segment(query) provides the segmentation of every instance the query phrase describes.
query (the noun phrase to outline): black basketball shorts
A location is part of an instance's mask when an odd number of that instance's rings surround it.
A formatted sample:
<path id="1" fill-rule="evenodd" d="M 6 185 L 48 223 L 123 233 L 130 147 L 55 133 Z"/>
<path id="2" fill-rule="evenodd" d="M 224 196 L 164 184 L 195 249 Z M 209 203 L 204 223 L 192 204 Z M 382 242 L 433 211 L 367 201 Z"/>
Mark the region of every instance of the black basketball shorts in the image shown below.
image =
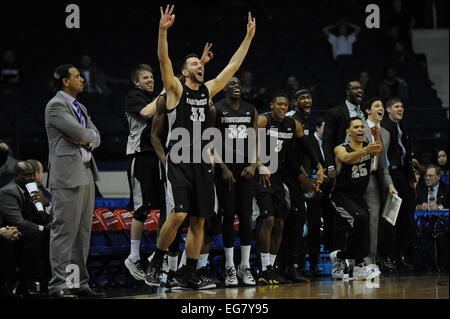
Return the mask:
<path id="1" fill-rule="evenodd" d="M 171 212 L 180 213 L 187 213 L 191 216 L 204 217 L 208 217 L 214 214 L 215 195 L 214 184 L 214 169 L 210 163 L 173 163 L 169 155 L 166 158 L 166 175 L 167 179 L 166 190 L 166 207 L 168 216 Z"/>
<path id="2" fill-rule="evenodd" d="M 252 205 L 255 194 L 256 178 L 247 179 L 241 176 L 242 170 L 246 167 L 242 165 L 228 165 L 229 168 L 232 172 L 236 182 L 232 184 L 231 192 L 229 188 L 228 182 L 223 179 L 221 169 L 217 168 L 215 175 L 216 187 L 220 210 L 223 211 L 224 216 L 232 217 L 236 214 L 243 217 L 247 217 L 251 216 L 253 210 Z"/>

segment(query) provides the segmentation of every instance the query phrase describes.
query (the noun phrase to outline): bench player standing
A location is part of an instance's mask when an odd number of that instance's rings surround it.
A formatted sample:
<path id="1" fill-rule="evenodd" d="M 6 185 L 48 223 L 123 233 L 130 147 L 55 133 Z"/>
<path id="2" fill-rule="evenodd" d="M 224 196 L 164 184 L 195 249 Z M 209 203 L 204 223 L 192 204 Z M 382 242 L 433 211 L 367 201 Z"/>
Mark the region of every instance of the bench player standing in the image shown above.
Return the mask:
<path id="1" fill-rule="evenodd" d="M 258 113 L 253 105 L 241 100 L 241 85 L 238 77 L 232 77 L 225 88 L 225 98 L 215 104 L 216 116 L 216 127 L 220 130 L 222 138 L 222 162 L 216 165 L 221 169 L 216 171 L 215 178 L 220 207 L 223 212 L 222 235 L 224 244 L 225 262 L 225 286 L 238 286 L 238 276 L 245 285 L 255 285 L 256 283 L 251 273 L 249 260 L 250 256 L 252 231 L 251 226 L 252 207 L 255 187 L 254 177 L 257 166 L 256 157 L 248 153 L 253 151 L 253 155 L 256 155 L 256 149 L 249 149 L 249 132 L 252 128 L 256 138 Z M 241 252 L 241 262 L 236 271 L 233 258 L 234 252 L 234 227 L 235 213 L 239 219 L 239 233 Z M 226 159 L 232 155 L 232 162 Z"/>
<path id="2" fill-rule="evenodd" d="M 174 75 L 172 65 L 168 53 L 167 29 L 173 25 L 175 18 L 172 14 L 174 7 L 167 5 L 165 12 L 161 6 L 161 17 L 159 29 L 158 54 L 164 86 L 167 93 L 167 114 L 169 122 L 169 134 L 167 144 L 169 151 L 166 160 L 167 183 L 168 185 L 166 198 L 173 207 L 160 231 L 156 251 L 148 270 L 145 282 L 151 286 L 160 286 L 159 276 L 165 251 L 173 241 L 179 227 L 189 213 L 190 224 L 186 240 L 187 270 L 184 275 L 184 280 L 195 288 L 200 288 L 201 281 L 196 274 L 197 261 L 200 251 L 204 235 L 204 222 L 206 217 L 214 213 L 214 183 L 212 163 L 174 163 L 170 156 L 172 147 L 180 141 L 173 140 L 171 133 L 175 128 L 184 128 L 188 130 L 191 138 L 188 147 L 190 155 L 201 157 L 201 149 L 194 149 L 198 141 L 192 140 L 194 128 L 199 129 L 200 135 L 212 122 L 209 107 L 209 100 L 221 90 L 239 68 L 247 53 L 255 33 L 256 24 L 255 19 L 248 15 L 247 33 L 242 43 L 231 59 L 229 63 L 216 78 L 204 83 L 204 68 L 199 59 L 194 56 L 190 56 L 185 59 L 182 69 L 182 74 L 186 79 L 184 86 Z M 198 209 L 194 212 L 189 209 L 194 206 Z"/>

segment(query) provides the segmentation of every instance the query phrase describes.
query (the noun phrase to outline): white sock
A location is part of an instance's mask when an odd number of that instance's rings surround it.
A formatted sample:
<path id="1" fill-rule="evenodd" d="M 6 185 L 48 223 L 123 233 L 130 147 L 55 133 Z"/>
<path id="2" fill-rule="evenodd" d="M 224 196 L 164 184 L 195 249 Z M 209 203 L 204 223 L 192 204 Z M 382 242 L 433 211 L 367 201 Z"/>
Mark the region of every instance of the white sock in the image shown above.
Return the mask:
<path id="1" fill-rule="evenodd" d="M 234 265 L 233 255 L 234 251 L 234 247 L 228 248 L 224 247 L 224 252 L 226 260 L 225 266 L 226 270 L 228 268 L 236 267 Z"/>
<path id="2" fill-rule="evenodd" d="M 177 270 L 178 262 L 178 256 L 179 255 L 175 256 L 168 255 L 168 261 L 169 271 L 175 271 Z"/>
<path id="3" fill-rule="evenodd" d="M 262 271 L 266 271 L 268 266 L 270 266 L 270 253 L 261 253 L 261 263 Z"/>
<path id="4" fill-rule="evenodd" d="M 197 265 L 197 269 L 199 269 L 205 267 L 206 267 L 208 259 L 209 254 L 207 253 L 205 254 L 200 254 L 198 260 Z"/>
<path id="5" fill-rule="evenodd" d="M 273 266 L 275 262 L 277 255 L 275 254 L 276 255 L 270 254 L 270 265 Z"/>
<path id="6" fill-rule="evenodd" d="M 140 240 L 131 240 L 130 251 L 129 260 L 134 263 L 135 262 L 139 260 L 140 260 Z"/>
<path id="7" fill-rule="evenodd" d="M 179 264 L 178 269 L 182 268 L 185 264 L 186 266 L 186 251 L 184 250 Z"/>
<path id="8" fill-rule="evenodd" d="M 249 259 L 250 257 L 251 245 L 241 246 L 241 260 L 240 264 L 242 269 L 250 268 L 250 264 Z"/>

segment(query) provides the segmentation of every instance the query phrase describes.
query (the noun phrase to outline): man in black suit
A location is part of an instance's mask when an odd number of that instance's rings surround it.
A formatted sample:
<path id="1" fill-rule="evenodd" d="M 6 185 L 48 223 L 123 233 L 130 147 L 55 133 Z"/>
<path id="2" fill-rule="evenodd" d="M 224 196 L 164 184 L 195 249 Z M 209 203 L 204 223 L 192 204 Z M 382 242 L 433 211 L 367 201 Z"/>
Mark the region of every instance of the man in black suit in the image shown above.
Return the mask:
<path id="1" fill-rule="evenodd" d="M 403 199 L 395 227 L 384 220 L 382 220 L 379 242 L 380 245 L 379 250 L 382 256 L 390 256 L 390 258 L 396 258 L 398 263 L 406 270 L 413 270 L 414 268 L 408 259 L 412 256 L 416 232 L 414 216 L 415 212 L 415 195 L 414 193 L 417 182 L 414 173 L 412 160 L 411 145 L 406 127 L 402 121 L 404 110 L 402 100 L 395 98 L 386 102 L 386 110 L 390 116 L 384 118 L 380 125 L 390 133 L 390 145 L 387 153 L 389 164 L 389 172 L 399 197 Z"/>
<path id="2" fill-rule="evenodd" d="M 336 175 L 334 148 L 339 145 L 345 142 L 346 135 L 346 131 L 349 126 L 351 117 L 358 117 L 364 122 L 365 119 L 364 114 L 360 107 L 364 93 L 364 89 L 358 80 L 348 80 L 345 85 L 346 98 L 345 102 L 328 110 L 325 114 L 325 126 L 323 134 L 323 143 L 322 145 L 325 158 L 325 165 L 326 174 L 330 180 L 331 185 Z M 340 220 L 334 220 L 334 215 L 326 221 L 326 224 L 333 225 L 334 229 L 328 231 L 333 234 L 329 240 L 332 245 L 327 249 L 334 250 L 344 247 L 345 243 L 345 230 L 346 225 L 341 224 Z M 329 197 L 326 189 L 323 195 Z"/>
<path id="3" fill-rule="evenodd" d="M 0 189 L 0 215 L 6 225 L 15 226 L 22 234 L 14 248 L 17 253 L 19 267 L 21 271 L 19 275 L 20 284 L 16 291 L 22 295 L 27 296 L 39 294 L 33 286 L 33 282 L 40 281 L 45 287 L 50 275 L 50 268 L 48 251 L 49 243 L 49 230 L 52 225 L 52 217 L 45 212 L 38 212 L 34 205 L 36 201 L 41 202 L 45 208 L 49 203 L 47 198 L 43 198 L 42 193 L 38 192 L 34 192 L 30 195 L 26 189 L 25 185 L 35 181 L 35 172 L 33 167 L 28 161 L 19 161 L 15 167 L 15 177 L 12 182 Z"/>
<path id="4" fill-rule="evenodd" d="M 346 98 L 345 102 L 329 110 L 325 114 L 325 126 L 323 134 L 323 151 L 324 149 L 326 167 L 328 171 L 328 177 L 333 179 L 336 175 L 335 164 L 334 148 L 345 142 L 346 133 L 351 117 L 359 117 L 363 122 L 365 119 L 364 114 L 360 106 L 364 92 L 362 85 L 358 80 L 351 80 L 346 83 Z"/>
<path id="5" fill-rule="evenodd" d="M 441 173 L 441 169 L 436 165 L 432 164 L 427 167 L 425 178 L 425 185 L 422 185 L 417 188 L 417 193 L 416 210 L 429 211 L 447 209 L 449 208 L 449 204 L 448 197 L 449 188 L 448 184 L 442 183 L 440 181 Z"/>

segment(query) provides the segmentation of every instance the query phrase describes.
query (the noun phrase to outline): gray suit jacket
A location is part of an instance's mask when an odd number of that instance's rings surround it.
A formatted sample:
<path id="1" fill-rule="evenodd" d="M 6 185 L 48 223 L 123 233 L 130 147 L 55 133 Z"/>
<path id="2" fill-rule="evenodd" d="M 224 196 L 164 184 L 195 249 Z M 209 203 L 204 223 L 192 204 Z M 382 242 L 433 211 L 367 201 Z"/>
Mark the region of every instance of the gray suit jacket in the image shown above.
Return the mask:
<path id="1" fill-rule="evenodd" d="M 89 184 L 81 154 L 80 147 L 71 143 L 64 138 L 69 137 L 77 141 L 85 141 L 90 143 L 91 151 L 100 145 L 100 133 L 92 122 L 85 107 L 80 104 L 86 123 L 86 128 L 81 125 L 77 114 L 71 105 L 59 91 L 48 103 L 45 110 L 45 125 L 48 138 L 49 148 L 49 185 L 50 189 L 67 189 Z M 93 174 L 94 180 L 98 180 L 98 171 L 93 155 L 91 161 L 91 169 Z"/>
<path id="2" fill-rule="evenodd" d="M 51 221 L 51 218 L 40 213 L 35 209 L 30 200 L 29 203 L 16 183 L 13 181 L 7 185 L 0 189 L 0 215 L 4 225 L 18 227 L 20 232 L 30 230 L 35 231 L 39 231 L 39 225 L 43 226 Z M 30 220 L 32 219 L 35 221 L 39 220 L 41 223 L 36 223 Z"/>
<path id="3" fill-rule="evenodd" d="M 390 141 L 390 135 L 387 130 L 380 126 L 380 136 L 383 146 L 382 152 L 378 155 L 379 159 L 379 162 L 376 176 L 378 181 L 378 184 L 383 186 L 384 190 L 388 190 L 389 185 L 393 184 L 392 179 L 389 173 L 389 163 L 387 157 L 387 152 L 389 147 Z M 366 119 L 364 122 L 365 131 L 364 138 L 365 142 L 372 143 L 372 134 Z M 349 142 L 349 137 L 347 134 L 345 142 Z M 383 196 L 384 196 L 386 192 L 382 192 Z"/>

